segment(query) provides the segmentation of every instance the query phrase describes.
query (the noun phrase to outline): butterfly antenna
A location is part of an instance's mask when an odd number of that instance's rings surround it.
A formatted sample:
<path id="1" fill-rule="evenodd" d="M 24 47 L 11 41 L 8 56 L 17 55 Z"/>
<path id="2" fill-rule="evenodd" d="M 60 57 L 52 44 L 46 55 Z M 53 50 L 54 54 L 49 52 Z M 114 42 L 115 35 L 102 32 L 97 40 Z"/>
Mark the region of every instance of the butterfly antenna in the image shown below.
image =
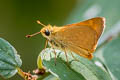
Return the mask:
<path id="1" fill-rule="evenodd" d="M 47 25 L 45 25 L 38 20 L 37 19 L 37 23 L 45 27 Z"/>
<path id="2" fill-rule="evenodd" d="M 32 37 L 38 34 L 40 34 L 40 32 L 36 32 L 36 33 L 30 35 L 26 35 L 27 39 L 28 38 Z"/>
<path id="3" fill-rule="evenodd" d="M 38 34 L 40 34 L 40 32 L 36 32 L 36 33 L 30 35 L 26 35 L 27 39 L 28 38 L 32 37 Z M 42 24 L 38 19 L 37 22 L 37 23 L 45 27 L 47 25 Z"/>

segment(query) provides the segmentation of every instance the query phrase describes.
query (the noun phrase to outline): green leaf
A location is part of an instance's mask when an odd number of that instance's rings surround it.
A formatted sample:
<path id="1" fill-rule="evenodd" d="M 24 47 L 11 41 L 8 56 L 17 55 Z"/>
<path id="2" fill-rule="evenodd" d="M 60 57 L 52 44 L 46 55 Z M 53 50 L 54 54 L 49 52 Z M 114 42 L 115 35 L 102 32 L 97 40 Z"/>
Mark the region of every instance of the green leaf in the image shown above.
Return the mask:
<path id="1" fill-rule="evenodd" d="M 96 61 L 100 63 L 97 59 L 94 58 L 92 61 L 90 61 L 75 54 L 73 55 L 80 61 L 75 61 L 69 53 L 66 55 L 68 55 L 69 65 L 66 61 L 66 58 L 64 52 L 62 52 L 58 50 L 56 50 L 57 55 L 56 62 L 56 66 L 55 63 L 55 57 L 52 49 L 46 48 L 48 49 L 43 50 L 40 54 L 39 56 L 42 56 L 44 66 L 52 73 L 55 73 L 53 74 L 61 79 L 59 80 L 111 80 L 111 79 L 108 73 L 100 67 L 96 65 Z"/>
<path id="2" fill-rule="evenodd" d="M 114 77 L 113 78 L 115 77 L 116 80 L 120 80 L 120 37 L 117 38 L 113 40 L 107 44 L 106 45 L 103 50 L 103 54 L 104 60 L 107 66 L 107 67 L 111 72 Z"/>
<path id="3" fill-rule="evenodd" d="M 17 52 L 13 46 L 5 40 L 1 38 L 0 39 L 0 75 L 4 77 L 5 78 L 9 78 L 15 75 L 17 71 L 17 68 L 21 66 L 22 64 L 22 62 L 19 55 L 18 56 Z"/>

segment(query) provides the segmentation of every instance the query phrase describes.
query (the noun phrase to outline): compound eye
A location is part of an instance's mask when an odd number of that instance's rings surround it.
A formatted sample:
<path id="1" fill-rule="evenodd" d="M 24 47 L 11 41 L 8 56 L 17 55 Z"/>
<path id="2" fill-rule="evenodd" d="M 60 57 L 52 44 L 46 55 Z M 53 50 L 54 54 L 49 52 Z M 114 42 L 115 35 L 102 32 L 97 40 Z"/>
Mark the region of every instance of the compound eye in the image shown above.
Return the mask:
<path id="1" fill-rule="evenodd" d="M 50 35 L 50 31 L 49 30 L 45 30 L 45 35 L 48 36 Z"/>

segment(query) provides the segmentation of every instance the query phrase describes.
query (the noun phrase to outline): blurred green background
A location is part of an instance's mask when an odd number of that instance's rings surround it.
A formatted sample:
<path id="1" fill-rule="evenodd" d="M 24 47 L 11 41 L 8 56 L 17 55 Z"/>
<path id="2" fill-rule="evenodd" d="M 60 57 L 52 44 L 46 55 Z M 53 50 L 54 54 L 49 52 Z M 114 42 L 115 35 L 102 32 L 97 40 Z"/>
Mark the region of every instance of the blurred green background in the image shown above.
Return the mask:
<path id="1" fill-rule="evenodd" d="M 0 0 L 0 37 L 1 37 L 9 41 L 17 50 L 20 55 L 23 62 L 22 69 L 27 72 L 28 71 L 30 70 L 31 71 L 37 67 L 36 63 L 37 57 L 40 51 L 44 48 L 45 40 L 41 35 L 38 35 L 32 38 L 29 38 L 29 39 L 25 37 L 27 34 L 31 34 L 40 31 L 41 27 L 38 23 L 37 25 L 36 20 L 40 20 L 43 23 L 47 25 L 48 24 L 60 26 L 67 24 L 70 24 L 75 22 L 79 22 L 93 17 L 100 16 L 105 17 L 107 22 L 106 23 L 107 27 L 106 25 L 105 33 L 111 29 L 117 24 L 120 23 L 119 21 L 120 19 L 120 4 L 119 6 L 120 0 L 76 0 Z M 8 80 L 21 80 L 21 78 L 20 77 L 16 75 L 16 76 Z M 103 41 L 101 40 L 100 40 L 101 42 Z"/>

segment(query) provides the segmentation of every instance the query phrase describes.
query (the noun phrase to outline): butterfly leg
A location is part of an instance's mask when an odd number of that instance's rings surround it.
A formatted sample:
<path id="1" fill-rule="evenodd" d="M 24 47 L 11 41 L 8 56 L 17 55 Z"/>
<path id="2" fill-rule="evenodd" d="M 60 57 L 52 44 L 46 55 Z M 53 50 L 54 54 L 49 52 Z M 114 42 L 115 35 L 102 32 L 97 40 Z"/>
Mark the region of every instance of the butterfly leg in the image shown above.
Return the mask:
<path id="1" fill-rule="evenodd" d="M 55 56 L 55 66 L 56 64 L 56 53 L 54 47 L 53 49 Z"/>
<path id="2" fill-rule="evenodd" d="M 46 49 L 48 42 L 48 40 L 46 40 L 44 49 Z"/>
<path id="3" fill-rule="evenodd" d="M 54 49 L 53 44 L 51 44 L 51 45 L 53 49 L 53 51 L 55 55 L 55 66 L 56 64 L 56 56 L 55 47 Z"/>
<path id="4" fill-rule="evenodd" d="M 66 49 L 64 49 L 65 54 L 67 62 L 68 64 L 68 57 L 66 51 Z"/>
<path id="5" fill-rule="evenodd" d="M 80 61 L 76 58 L 75 57 L 72 53 L 71 51 L 71 54 L 73 58 L 75 61 Z"/>

